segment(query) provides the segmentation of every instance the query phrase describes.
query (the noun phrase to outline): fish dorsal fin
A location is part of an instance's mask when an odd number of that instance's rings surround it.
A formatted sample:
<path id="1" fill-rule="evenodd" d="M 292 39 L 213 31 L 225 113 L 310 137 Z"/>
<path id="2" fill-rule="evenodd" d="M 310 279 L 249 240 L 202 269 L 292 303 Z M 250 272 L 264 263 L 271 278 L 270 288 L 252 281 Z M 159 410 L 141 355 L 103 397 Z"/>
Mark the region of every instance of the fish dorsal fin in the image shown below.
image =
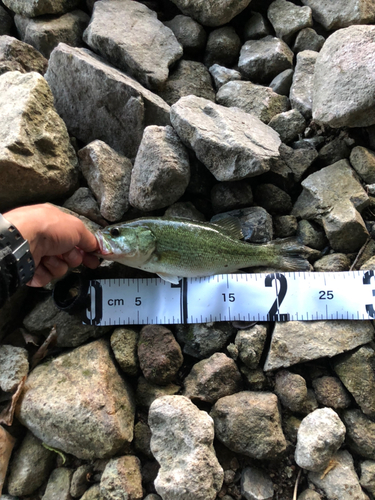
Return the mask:
<path id="1" fill-rule="evenodd" d="M 224 234 L 233 238 L 234 239 L 243 239 L 244 237 L 239 219 L 229 215 L 224 216 L 224 217 L 217 220 L 211 221 L 211 224 L 218 226 L 218 230 Z"/>

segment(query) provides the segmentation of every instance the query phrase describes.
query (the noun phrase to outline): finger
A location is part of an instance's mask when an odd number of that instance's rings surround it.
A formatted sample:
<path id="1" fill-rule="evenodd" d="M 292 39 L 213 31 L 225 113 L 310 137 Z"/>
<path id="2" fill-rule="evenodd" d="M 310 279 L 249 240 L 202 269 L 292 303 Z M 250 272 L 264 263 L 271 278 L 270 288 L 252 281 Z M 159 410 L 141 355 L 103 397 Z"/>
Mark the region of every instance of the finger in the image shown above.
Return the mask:
<path id="1" fill-rule="evenodd" d="M 41 264 L 36 268 L 33 278 L 27 283 L 28 286 L 33 287 L 42 287 L 46 285 L 50 282 L 52 281 L 53 277 L 51 273 Z"/>
<path id="2" fill-rule="evenodd" d="M 80 238 L 76 245 L 78 247 L 88 253 L 93 252 L 96 250 L 98 250 L 99 246 L 96 238 L 93 233 L 92 233 L 85 227 L 83 223 L 82 222 L 82 227 L 79 233 Z"/>
<path id="3" fill-rule="evenodd" d="M 66 262 L 67 265 L 72 268 L 79 266 L 82 262 L 83 258 L 82 254 L 77 248 L 73 248 L 72 250 L 61 255 L 61 259 Z"/>
<path id="4" fill-rule="evenodd" d="M 48 257 L 43 257 L 42 259 L 42 263 L 52 276 L 54 278 L 56 278 L 61 277 L 65 275 L 69 268 L 68 264 L 64 261 L 54 256 L 50 256 Z"/>
<path id="5" fill-rule="evenodd" d="M 100 263 L 99 259 L 95 256 L 94 255 L 85 253 L 83 256 L 83 258 L 82 263 L 87 267 L 92 269 L 96 269 L 100 264 Z"/>

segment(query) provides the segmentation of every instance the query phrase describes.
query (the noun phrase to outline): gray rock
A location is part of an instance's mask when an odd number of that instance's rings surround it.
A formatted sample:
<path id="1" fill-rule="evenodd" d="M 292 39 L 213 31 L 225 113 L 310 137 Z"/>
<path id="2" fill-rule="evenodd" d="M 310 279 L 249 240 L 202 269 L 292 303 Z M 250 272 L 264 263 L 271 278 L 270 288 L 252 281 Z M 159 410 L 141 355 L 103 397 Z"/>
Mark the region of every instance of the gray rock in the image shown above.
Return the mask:
<path id="1" fill-rule="evenodd" d="M 267 327 L 263 324 L 259 324 L 247 329 L 239 330 L 235 338 L 235 344 L 237 348 L 239 358 L 249 369 L 255 369 L 258 367 L 267 337 Z"/>
<path id="2" fill-rule="evenodd" d="M 373 495 L 375 494 L 375 461 L 367 460 L 361 463 L 361 469 L 360 484 L 365 490 Z"/>
<path id="3" fill-rule="evenodd" d="M 310 28 L 312 25 L 312 12 L 310 7 L 300 7 L 291 2 L 284 0 L 275 0 L 270 5 L 267 12 L 267 16 L 276 32 L 276 36 L 288 43 L 290 42 L 294 34 L 305 28 Z"/>
<path id="4" fill-rule="evenodd" d="M 343 159 L 349 158 L 350 153 L 350 149 L 344 139 L 340 137 L 336 137 L 336 138 L 324 145 L 319 151 L 319 162 L 324 166 L 330 165 L 334 163 Z"/>
<path id="5" fill-rule="evenodd" d="M 297 321 L 285 323 L 276 323 L 273 333 L 270 350 L 265 363 L 264 370 L 268 371 L 283 367 L 285 368 L 295 364 L 323 357 L 331 357 L 354 348 L 360 345 L 365 344 L 373 338 L 374 332 L 372 324 L 367 321 L 347 321 L 336 320 L 332 321 L 319 321 L 309 322 Z"/>
<path id="6" fill-rule="evenodd" d="M 293 109 L 289 111 L 283 112 L 274 116 L 269 122 L 269 126 L 279 133 L 281 141 L 287 143 L 297 138 L 299 134 L 302 134 L 306 126 L 306 122 L 302 114 L 296 109 Z"/>
<path id="7" fill-rule="evenodd" d="M 55 0 L 52 2 L 49 0 L 35 0 L 31 2 L 28 0 L 4 0 L 4 5 L 14 12 L 29 17 L 34 17 L 49 14 L 62 14 L 75 8 L 80 2 L 80 0 Z"/>
<path id="8" fill-rule="evenodd" d="M 102 0 L 96 3 L 90 23 L 84 34 L 84 41 L 94 50 L 98 52 L 107 60 L 124 71 L 128 72 L 148 88 L 161 89 L 167 80 L 169 67 L 182 56 L 183 50 L 172 31 L 157 19 L 156 13 L 140 3 L 129 0 Z M 108 31 L 108 26 L 112 27 Z"/>
<path id="9" fill-rule="evenodd" d="M 70 500 L 70 484 L 73 472 L 73 470 L 61 467 L 53 470 L 49 478 L 45 492 L 41 500 L 55 500 L 58 495 L 59 500 Z"/>
<path id="10" fill-rule="evenodd" d="M 320 226 L 309 221 L 305 220 L 298 221 L 297 236 L 298 238 L 304 245 L 317 250 L 323 250 L 328 244 L 328 242 L 323 231 Z"/>
<path id="11" fill-rule="evenodd" d="M 52 51 L 60 42 L 65 43 L 74 47 L 83 45 L 82 36 L 90 20 L 89 16 L 84 12 L 80 10 L 75 10 L 59 17 L 40 17 L 33 19 L 19 15 L 15 15 L 15 23 L 22 40 L 34 47 L 48 59 Z"/>
<path id="12" fill-rule="evenodd" d="M 244 365 L 240 366 L 240 370 L 245 379 L 249 390 L 256 391 L 265 391 L 270 388 L 268 379 L 267 379 L 262 370 L 262 369 L 258 368 L 254 370 L 250 369 Z M 229 347 L 234 344 L 231 344 L 227 347 Z"/>
<path id="13" fill-rule="evenodd" d="M 350 268 L 351 262 L 348 256 L 344 254 L 340 253 L 334 253 L 332 254 L 326 255 L 319 259 L 314 263 L 314 270 L 317 272 L 335 272 L 348 271 Z"/>
<path id="14" fill-rule="evenodd" d="M 110 338 L 111 347 L 115 357 L 122 371 L 127 374 L 133 376 L 137 374 L 139 370 L 139 364 L 137 352 L 137 349 L 139 337 L 139 333 L 129 328 L 120 327 L 115 329 Z"/>
<path id="15" fill-rule="evenodd" d="M 48 61 L 36 50 L 32 46 L 20 41 L 13 37 L 4 35 L 5 36 L 0 36 L 0 75 L 8 71 L 19 71 L 23 73 L 35 71 L 43 75 L 47 69 Z"/>
<path id="16" fill-rule="evenodd" d="M 157 93 L 170 105 L 174 104 L 176 102 L 182 97 L 189 95 L 193 95 L 214 101 L 215 101 L 215 92 L 213 88 L 210 73 L 204 64 L 196 61 L 181 60 L 176 65 L 174 69 L 171 73 L 163 89 Z"/>
<path id="17" fill-rule="evenodd" d="M 194 205 L 190 202 L 176 202 L 169 207 L 165 212 L 164 217 L 170 217 L 187 218 L 191 220 L 200 221 L 204 222 L 206 219 L 204 215 L 196 209 Z"/>
<path id="18" fill-rule="evenodd" d="M 276 238 L 286 238 L 297 235 L 296 234 L 298 226 L 296 217 L 288 215 L 282 216 L 275 216 L 273 219 L 274 232 Z"/>
<path id="19" fill-rule="evenodd" d="M 241 73 L 235 70 L 226 68 L 217 64 L 213 64 L 209 69 L 209 71 L 214 81 L 215 86 L 216 90 L 217 90 L 228 82 L 236 80 L 241 80 L 242 78 Z"/>
<path id="20" fill-rule="evenodd" d="M 244 81 L 231 81 L 221 87 L 217 93 L 216 98 L 217 103 L 229 107 L 236 107 L 255 116 L 265 123 L 267 123 L 275 116 L 286 111 L 290 108 L 289 99 L 285 96 L 280 95 L 274 92 L 270 88 Z"/>
<path id="21" fill-rule="evenodd" d="M 315 64 L 319 53 L 311 50 L 305 50 L 297 54 L 297 60 L 293 78 L 293 82 L 290 91 L 290 95 L 289 95 L 292 108 L 296 109 L 308 120 L 310 120 L 312 115 L 313 95 L 315 99 L 314 72 Z M 316 118 L 314 113 L 314 119 Z"/>
<path id="22" fill-rule="evenodd" d="M 319 23 L 327 30 L 334 30 L 355 24 L 372 24 L 375 20 L 375 15 L 371 0 L 339 0 L 332 4 L 327 3 L 325 0 L 302 0 L 302 4 L 309 6 L 312 10 L 314 19 Z"/>
<path id="23" fill-rule="evenodd" d="M 246 22 L 244 27 L 243 36 L 246 41 L 250 39 L 258 39 L 263 38 L 271 34 L 271 30 L 269 24 L 265 18 L 263 17 L 261 13 L 257 12 L 252 12 L 250 18 Z"/>
<path id="24" fill-rule="evenodd" d="M 232 26 L 226 26 L 212 31 L 208 36 L 207 43 L 204 55 L 204 62 L 207 67 L 217 64 L 230 67 L 234 65 L 238 60 L 241 47 L 241 41 L 235 30 Z"/>
<path id="25" fill-rule="evenodd" d="M 95 484 L 88 490 L 87 490 L 81 498 L 80 500 L 102 500 L 103 497 L 101 496 L 100 491 L 100 486 L 99 484 Z"/>
<path id="26" fill-rule="evenodd" d="M 302 183 L 304 189 L 293 208 L 292 214 L 298 217 L 315 220 L 323 224 L 324 229 L 331 246 L 335 251 L 344 253 L 355 252 L 362 246 L 368 237 L 367 231 L 363 220 L 359 213 L 369 204 L 368 196 L 354 174 L 347 160 L 343 160 L 324 168 L 306 178 Z"/>
<path id="27" fill-rule="evenodd" d="M 177 326 L 176 329 L 177 340 L 184 345 L 183 350 L 184 353 L 199 359 L 207 358 L 216 352 L 221 350 L 235 331 L 234 327 L 229 323 L 224 322 L 222 323 L 209 323 L 186 325 Z"/>
<path id="28" fill-rule="evenodd" d="M 10 345 L 0 345 L 0 388 L 5 392 L 14 392 L 17 388 L 23 378 L 27 376 L 29 369 L 28 356 L 28 352 L 23 348 Z"/>
<path id="29" fill-rule="evenodd" d="M 350 392 L 365 415 L 375 418 L 375 374 L 374 370 L 375 364 L 375 352 L 373 348 L 369 346 L 363 346 L 358 349 L 339 358 L 334 361 L 334 370 L 346 388 Z"/>
<path id="30" fill-rule="evenodd" d="M 246 500 L 273 500 L 274 496 L 274 488 L 273 483 L 271 479 L 268 474 L 263 471 L 254 467 L 247 467 L 242 471 L 241 482 L 241 492 L 242 496 L 244 496 Z"/>
<path id="31" fill-rule="evenodd" d="M 214 222 L 220 218 L 229 216 L 238 217 L 241 225 L 241 229 L 244 236 L 244 240 L 253 243 L 267 243 L 273 239 L 273 233 L 272 218 L 263 207 L 251 207 L 243 209 L 235 210 L 214 216 L 210 222 Z"/>
<path id="32" fill-rule="evenodd" d="M 102 226 L 106 225 L 106 221 L 105 221 L 100 213 L 98 202 L 97 202 L 89 188 L 82 187 L 75 191 L 72 196 L 65 201 L 63 206 L 71 211 L 72 211 L 93 221 Z"/>
<path id="33" fill-rule="evenodd" d="M 205 26 L 211 26 L 213 27 L 222 25 L 227 23 L 234 17 L 247 7 L 251 0 L 219 0 L 219 3 L 215 0 L 172 0 L 175 5 L 180 9 L 183 14 L 190 16 Z"/>
<path id="34" fill-rule="evenodd" d="M 102 216 L 109 221 L 114 222 L 120 220 L 129 207 L 129 197 L 130 179 L 133 167 L 129 159 L 118 153 L 104 142 L 99 140 L 95 140 L 79 151 L 78 154 L 80 161 L 81 171 L 87 182 L 89 187 L 94 194 L 100 205 L 100 212 Z"/>
<path id="35" fill-rule="evenodd" d="M 294 179 L 296 182 L 300 182 L 302 178 L 308 169 L 318 157 L 318 153 L 315 148 L 303 149 L 298 149 L 296 150 L 284 144 L 280 145 L 280 157 L 290 169 L 293 173 Z"/>
<path id="36" fill-rule="evenodd" d="M 162 500 L 162 499 L 159 495 L 151 493 L 152 494 L 150 494 L 145 497 L 144 496 L 144 500 Z"/>
<path id="37" fill-rule="evenodd" d="M 273 78 L 269 86 L 275 93 L 282 95 L 289 96 L 290 90 L 291 84 L 292 86 L 293 76 L 294 72 L 293 69 L 286 69 Z"/>
<path id="38" fill-rule="evenodd" d="M 319 52 L 321 49 L 325 41 L 325 38 L 317 33 L 314 29 L 310 28 L 303 28 L 297 35 L 293 48 L 294 53 L 298 53 L 305 50 L 309 50 Z"/>
<path id="39" fill-rule="evenodd" d="M 283 406 L 289 409 L 293 412 L 300 413 L 305 413 L 305 411 L 307 400 L 307 387 L 305 379 L 299 375 L 286 370 L 282 370 L 277 373 L 275 379 L 275 387 L 274 391 L 280 400 Z"/>
<path id="40" fill-rule="evenodd" d="M 253 82 L 267 84 L 274 78 L 283 71 L 287 69 L 291 69 L 293 65 L 293 53 L 286 43 L 279 39 L 271 36 L 268 36 L 259 40 L 249 40 L 242 46 L 238 65 L 240 72 L 247 78 Z"/>
<path id="41" fill-rule="evenodd" d="M 133 439 L 134 404 L 130 387 L 119 375 L 111 359 L 108 345 L 105 341 L 99 340 L 73 350 L 35 368 L 28 378 L 17 408 L 17 418 L 40 439 L 50 446 L 74 455 L 81 459 L 107 458 L 119 452 L 125 444 Z"/>
<path id="42" fill-rule="evenodd" d="M 214 212 L 219 213 L 234 209 L 247 207 L 253 203 L 253 197 L 251 187 L 249 184 L 243 181 L 237 181 L 233 182 L 224 182 L 216 184 L 211 191 L 211 201 Z"/>
<path id="43" fill-rule="evenodd" d="M 299 427 L 297 437 L 297 443 L 295 451 L 295 459 L 297 464 L 302 468 L 312 471 L 323 471 L 328 465 L 333 456 L 344 441 L 346 429 L 336 412 L 329 408 L 317 409 L 304 418 Z"/>
<path id="44" fill-rule="evenodd" d="M 136 157 L 130 183 L 129 200 L 131 205 L 143 211 L 149 211 L 165 207 L 177 201 L 184 193 L 190 178 L 190 166 L 188 152 L 171 126 L 163 127 L 151 126 L 146 128 Z"/>
<path id="45" fill-rule="evenodd" d="M 341 500 L 365 500 L 364 494 L 359 483 L 358 477 L 354 468 L 352 456 L 346 451 L 340 451 L 333 456 L 334 466 L 326 475 L 322 475 L 322 471 L 309 473 L 308 478 L 317 488 L 321 489 L 329 500 L 334 500 L 338 498 Z"/>
<path id="46" fill-rule="evenodd" d="M 203 50 L 206 44 L 207 36 L 205 29 L 197 22 L 189 16 L 180 15 L 176 15 L 172 20 L 164 22 L 165 26 L 171 29 L 180 45 L 183 47 L 184 53 L 189 54 L 196 54 Z"/>
<path id="47" fill-rule="evenodd" d="M 22 442 L 20 446 L 13 455 L 9 468 L 8 491 L 11 495 L 17 496 L 30 495 L 34 493 L 48 478 L 50 472 L 54 464 L 53 460 L 54 456 L 54 452 L 48 450 L 42 445 L 41 441 L 34 436 L 31 432 L 28 432 Z"/>
<path id="48" fill-rule="evenodd" d="M 72 476 L 70 488 L 70 492 L 71 496 L 75 498 L 80 497 L 87 491 L 90 486 L 90 481 L 88 480 L 92 477 L 93 467 L 91 464 L 85 464 L 78 467 L 74 472 Z"/>
<path id="49" fill-rule="evenodd" d="M 160 386 L 147 382 L 145 378 L 139 376 L 138 383 L 136 393 L 136 404 L 142 407 L 149 408 L 154 400 L 167 395 L 175 395 L 180 392 L 181 387 L 177 385 L 173 384 L 169 384 L 166 386 Z"/>
<path id="50" fill-rule="evenodd" d="M 134 157 L 142 138 L 144 128 L 150 124 L 163 125 L 169 125 L 169 106 L 158 96 L 147 90 L 131 78 L 109 65 L 102 59 L 86 49 L 73 48 L 61 43 L 51 54 L 48 71 L 45 75 L 54 95 L 56 108 L 64 120 L 71 134 L 86 144 L 96 139 L 100 139 L 119 152 L 130 158 Z"/>
<path id="51" fill-rule="evenodd" d="M 345 127 L 362 127 L 371 125 L 375 123 L 373 112 L 375 105 L 375 96 L 368 92 L 374 83 L 373 61 L 372 56 L 375 46 L 375 26 L 351 26 L 333 33 L 326 41 L 317 58 L 315 70 L 313 108 L 313 120 L 324 123 L 334 128 Z M 350 95 L 350 99 L 345 97 Z"/>
<path id="52" fill-rule="evenodd" d="M 210 414 L 215 422 L 215 435 L 226 447 L 235 452 L 260 460 L 276 459 L 286 450 L 286 442 L 282 430 L 277 398 L 274 394 L 266 392 L 258 392 L 244 391 L 236 394 L 219 399 L 214 406 Z"/>
<path id="53" fill-rule="evenodd" d="M 349 395 L 344 387 L 338 378 L 329 376 L 324 376 L 313 380 L 312 383 L 316 397 L 319 403 L 323 406 L 330 407 L 336 409 L 343 409 L 349 407 L 351 403 L 351 399 Z"/>
<path id="54" fill-rule="evenodd" d="M 2 181 L 0 189 L 1 208 L 27 203 L 46 201 L 69 194 L 75 189 L 78 180 L 77 159 L 73 148 L 70 143 L 68 134 L 64 123 L 55 110 L 51 91 L 43 77 L 36 72 L 23 74 L 16 71 L 3 74 L 0 78 L 0 120 L 2 124 L 0 135 L 0 168 Z"/>
<path id="55" fill-rule="evenodd" d="M 373 460 L 375 460 L 375 423 L 367 417 L 358 409 L 353 409 L 349 410 L 345 410 L 342 414 L 342 418 L 346 426 L 347 432 L 346 440 L 349 448 L 352 452 L 358 454 L 362 457 Z"/>
<path id="56" fill-rule="evenodd" d="M 278 134 L 255 117 L 237 109 L 230 109 L 213 103 L 207 100 L 193 96 L 188 96 L 181 99 L 171 107 L 171 121 L 183 143 L 193 149 L 199 159 L 219 181 L 225 181 L 238 180 L 263 173 L 270 169 L 270 163 L 279 156 L 278 150 L 280 143 Z"/>
<path id="57" fill-rule="evenodd" d="M 165 396 L 154 401 L 150 408 L 148 421 L 152 432 L 151 449 L 153 454 L 161 466 L 155 481 L 155 489 L 162 496 L 163 500 L 172 500 L 178 498 L 182 500 L 214 500 L 223 483 L 223 471 L 216 457 L 213 446 L 214 432 L 213 421 L 206 412 L 200 410 L 187 398 L 183 396 Z M 189 435 L 189 439 L 184 438 Z"/>
<path id="58" fill-rule="evenodd" d="M 268 213 L 273 214 L 289 214 L 292 208 L 292 201 L 290 195 L 283 190 L 273 184 L 260 184 L 256 189 L 254 194 L 254 198 L 257 204 L 265 209 Z"/>
<path id="59" fill-rule="evenodd" d="M 201 361 L 195 364 L 190 372 L 186 377 L 184 381 L 184 388 L 183 395 L 193 400 L 204 401 L 213 404 L 220 398 L 239 392 L 242 388 L 242 379 L 235 362 L 222 353 L 215 353 L 209 358 Z"/>
<path id="60" fill-rule="evenodd" d="M 103 223 L 100 225 L 96 223 L 82 215 L 80 215 L 69 209 L 61 206 L 51 204 L 63 212 L 73 216 L 76 217 L 81 220 L 88 230 L 94 233 L 98 230 L 102 228 Z M 103 220 L 105 226 L 107 222 Z"/>
<path id="61" fill-rule="evenodd" d="M 129 455 L 127 456 L 122 456 L 118 458 L 114 458 L 109 461 L 104 470 L 101 478 L 100 487 L 100 495 L 106 500 L 128 499 L 135 500 L 141 500 L 143 497 L 141 469 L 141 464 L 138 458 L 134 456 Z"/>
<path id="62" fill-rule="evenodd" d="M 321 500 L 322 498 L 320 494 L 315 491 L 311 489 L 306 489 L 308 490 L 305 490 L 299 495 L 297 500 Z"/>
<path id="63" fill-rule="evenodd" d="M 136 453 L 141 453 L 152 460 L 153 456 L 150 447 L 151 435 L 151 431 L 147 423 L 140 421 L 134 426 L 134 448 Z"/>
<path id="64" fill-rule="evenodd" d="M 58 309 L 51 297 L 39 303 L 30 313 L 25 316 L 23 323 L 24 327 L 31 333 L 47 335 L 54 326 L 56 328 L 57 336 L 57 345 L 61 347 L 74 347 L 79 345 L 91 338 L 96 338 L 101 336 L 110 330 L 110 327 L 100 327 L 83 324 L 80 318 Z"/>
<path id="65" fill-rule="evenodd" d="M 365 182 L 369 184 L 375 183 L 375 152 L 361 146 L 357 146 L 352 149 L 350 156 L 350 162 L 353 167 L 358 174 L 363 180 Z"/>
<path id="66" fill-rule="evenodd" d="M 0 7 L 0 36 L 5 35 L 10 35 L 12 26 L 13 24 L 13 20 L 12 18 L 5 9 L 1 6 Z"/>

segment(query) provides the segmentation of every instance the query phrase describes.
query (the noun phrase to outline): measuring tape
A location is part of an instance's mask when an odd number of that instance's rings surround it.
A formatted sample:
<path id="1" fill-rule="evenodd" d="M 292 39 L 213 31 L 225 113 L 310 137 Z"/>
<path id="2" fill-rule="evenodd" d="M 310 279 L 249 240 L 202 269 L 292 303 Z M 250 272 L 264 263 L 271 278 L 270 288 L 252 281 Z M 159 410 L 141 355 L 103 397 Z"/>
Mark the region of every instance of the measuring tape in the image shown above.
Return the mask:
<path id="1" fill-rule="evenodd" d="M 375 282 L 374 271 L 352 271 L 350 272 L 296 272 L 261 274 L 232 274 L 198 278 L 184 278 L 176 285 L 157 278 L 88 280 L 85 287 L 85 298 L 83 309 L 83 323 L 100 326 L 113 325 L 185 324 L 227 321 L 289 321 L 336 320 L 367 320 L 375 318 Z"/>

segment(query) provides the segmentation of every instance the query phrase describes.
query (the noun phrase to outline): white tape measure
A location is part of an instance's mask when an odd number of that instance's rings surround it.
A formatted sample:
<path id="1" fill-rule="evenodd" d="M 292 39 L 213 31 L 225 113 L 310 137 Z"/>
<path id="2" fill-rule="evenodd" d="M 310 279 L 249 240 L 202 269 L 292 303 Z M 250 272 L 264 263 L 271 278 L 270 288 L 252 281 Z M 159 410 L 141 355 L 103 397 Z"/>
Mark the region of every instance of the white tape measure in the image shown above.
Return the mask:
<path id="1" fill-rule="evenodd" d="M 182 279 L 177 286 L 158 278 L 138 279 L 116 279 L 90 280 L 88 289 L 90 305 L 86 308 L 84 323 L 102 325 L 186 324 L 225 321 L 249 321 L 338 320 L 366 320 L 375 318 L 375 280 L 374 271 L 353 271 L 349 272 L 322 273 L 296 272 L 261 274 L 232 274 L 207 277 Z"/>

